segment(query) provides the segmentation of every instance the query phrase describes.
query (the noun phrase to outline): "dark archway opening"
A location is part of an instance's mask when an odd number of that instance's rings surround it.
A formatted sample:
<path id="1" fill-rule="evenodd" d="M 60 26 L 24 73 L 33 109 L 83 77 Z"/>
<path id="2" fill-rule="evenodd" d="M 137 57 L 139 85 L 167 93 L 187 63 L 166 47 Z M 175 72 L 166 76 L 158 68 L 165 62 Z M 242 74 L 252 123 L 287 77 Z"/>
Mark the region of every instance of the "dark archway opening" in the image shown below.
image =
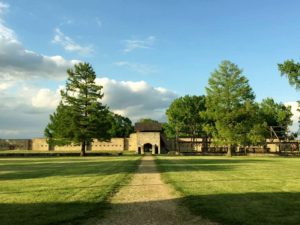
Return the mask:
<path id="1" fill-rule="evenodd" d="M 148 143 L 146 144 L 144 144 L 144 153 L 151 153 L 152 151 L 152 144 Z"/>
<path id="2" fill-rule="evenodd" d="M 159 146 L 155 145 L 155 154 L 159 154 L 158 149 L 158 147 Z"/>
<path id="3" fill-rule="evenodd" d="M 141 147 L 138 147 L 138 154 L 141 154 Z"/>

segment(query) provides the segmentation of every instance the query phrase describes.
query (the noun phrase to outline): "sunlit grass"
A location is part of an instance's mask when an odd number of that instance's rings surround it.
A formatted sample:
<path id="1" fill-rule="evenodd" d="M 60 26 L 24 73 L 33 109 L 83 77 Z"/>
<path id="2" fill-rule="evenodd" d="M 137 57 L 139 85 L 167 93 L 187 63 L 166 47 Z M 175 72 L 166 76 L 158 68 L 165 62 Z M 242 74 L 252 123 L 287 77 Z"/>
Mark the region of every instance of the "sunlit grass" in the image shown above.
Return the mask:
<path id="1" fill-rule="evenodd" d="M 162 171 L 163 177 L 166 181 L 174 186 L 183 195 L 182 202 L 188 206 L 192 212 L 215 221 L 225 224 L 273 225 L 276 224 L 288 225 L 299 224 L 300 218 L 300 158 L 289 158 L 271 157 L 261 158 L 235 157 L 231 158 L 221 157 L 166 157 L 160 156 L 157 161 L 160 171 Z"/>
<path id="2" fill-rule="evenodd" d="M 73 221 L 79 221 L 96 212 L 98 216 L 101 216 L 107 197 L 121 184 L 127 181 L 130 176 L 136 169 L 139 162 L 139 157 L 133 156 L 131 157 L 86 157 L 82 158 L 78 157 L 42 158 L 6 158 L 0 159 L 0 218 L 1 224 L 14 225 L 21 224 L 23 225 L 28 224 L 32 225 L 43 224 L 58 224 L 62 222 Z"/>

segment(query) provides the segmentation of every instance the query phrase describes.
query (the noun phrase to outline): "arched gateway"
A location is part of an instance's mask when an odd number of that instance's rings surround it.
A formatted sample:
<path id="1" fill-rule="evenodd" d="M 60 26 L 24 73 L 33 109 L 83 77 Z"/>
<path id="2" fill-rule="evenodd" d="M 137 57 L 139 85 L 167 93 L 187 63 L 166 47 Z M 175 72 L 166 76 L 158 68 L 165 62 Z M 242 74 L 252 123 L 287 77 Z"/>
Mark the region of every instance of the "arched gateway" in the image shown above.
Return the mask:
<path id="1" fill-rule="evenodd" d="M 136 123 L 135 126 L 136 135 L 137 147 L 137 153 L 140 154 L 160 154 L 161 152 L 161 135 L 162 127 L 160 123 L 156 123 L 152 122 L 154 123 Z"/>
<path id="2" fill-rule="evenodd" d="M 144 144 L 143 149 L 144 147 L 144 153 L 152 153 L 152 144 L 148 143 Z"/>

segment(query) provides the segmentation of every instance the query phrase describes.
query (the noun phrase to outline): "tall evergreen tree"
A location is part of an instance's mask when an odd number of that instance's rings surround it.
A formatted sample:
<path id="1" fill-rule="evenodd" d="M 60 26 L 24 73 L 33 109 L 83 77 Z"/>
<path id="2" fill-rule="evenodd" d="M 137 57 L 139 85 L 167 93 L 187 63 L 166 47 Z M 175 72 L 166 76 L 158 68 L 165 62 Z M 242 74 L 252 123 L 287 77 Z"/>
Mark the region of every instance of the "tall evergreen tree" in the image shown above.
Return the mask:
<path id="1" fill-rule="evenodd" d="M 234 64 L 229 61 L 224 61 L 219 65 L 219 69 L 214 71 L 208 81 L 206 104 L 207 111 L 206 112 L 208 118 L 214 121 L 214 125 L 207 126 L 206 130 L 212 134 L 214 140 L 221 144 L 227 145 L 228 149 L 228 155 L 231 156 L 231 147 L 234 145 L 240 145 L 248 142 L 248 133 L 253 127 L 255 107 L 254 101 L 255 97 L 246 77 L 242 75 L 242 70 L 240 69 Z"/>
<path id="2" fill-rule="evenodd" d="M 52 143 L 59 144 L 64 144 L 68 143 L 79 144 L 81 145 L 81 155 L 84 157 L 87 146 L 92 143 L 93 138 L 103 141 L 109 140 L 111 137 L 110 129 L 111 125 L 109 118 L 109 111 L 107 107 L 100 102 L 103 97 L 102 88 L 103 87 L 95 84 L 96 75 L 91 65 L 87 63 L 81 63 L 74 65 L 74 69 L 67 69 L 68 78 L 66 84 L 66 90 L 62 90 L 61 93 L 62 100 L 55 113 L 50 116 L 50 121 L 45 130 L 45 135 Z"/>

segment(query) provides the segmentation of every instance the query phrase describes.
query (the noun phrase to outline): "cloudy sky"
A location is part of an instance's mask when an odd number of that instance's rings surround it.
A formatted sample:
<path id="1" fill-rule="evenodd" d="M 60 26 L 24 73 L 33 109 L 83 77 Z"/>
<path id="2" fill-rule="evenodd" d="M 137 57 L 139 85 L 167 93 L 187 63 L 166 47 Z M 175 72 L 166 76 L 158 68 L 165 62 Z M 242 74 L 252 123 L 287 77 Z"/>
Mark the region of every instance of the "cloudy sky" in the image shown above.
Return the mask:
<path id="1" fill-rule="evenodd" d="M 210 75 L 222 60 L 230 60 L 240 66 L 249 80 L 259 102 L 265 97 L 272 97 L 277 101 L 292 105 L 295 113 L 297 106 L 295 102 L 299 99 L 299 93 L 290 87 L 286 78 L 281 77 L 277 69 L 277 64 L 287 59 L 300 60 L 300 38 L 299 1 L 266 0 L 262 1 L 209 0 L 193 1 L 154 0 L 150 1 L 128 0 L 101 1 L 93 0 L 80 1 L 62 0 L 43 1 L 33 0 L 0 0 L 0 138 L 22 138 L 41 137 L 50 114 L 54 111 L 59 99 L 59 90 L 65 86 L 66 70 L 78 61 L 91 62 L 98 76 L 96 81 L 104 87 L 104 102 L 114 111 L 135 120 L 147 116 L 164 122 L 166 109 L 174 98 L 187 94 L 205 95 L 205 86 Z M 295 123 L 292 130 L 296 130 L 298 125 Z M 295 122 L 299 115 L 294 115 Z"/>

